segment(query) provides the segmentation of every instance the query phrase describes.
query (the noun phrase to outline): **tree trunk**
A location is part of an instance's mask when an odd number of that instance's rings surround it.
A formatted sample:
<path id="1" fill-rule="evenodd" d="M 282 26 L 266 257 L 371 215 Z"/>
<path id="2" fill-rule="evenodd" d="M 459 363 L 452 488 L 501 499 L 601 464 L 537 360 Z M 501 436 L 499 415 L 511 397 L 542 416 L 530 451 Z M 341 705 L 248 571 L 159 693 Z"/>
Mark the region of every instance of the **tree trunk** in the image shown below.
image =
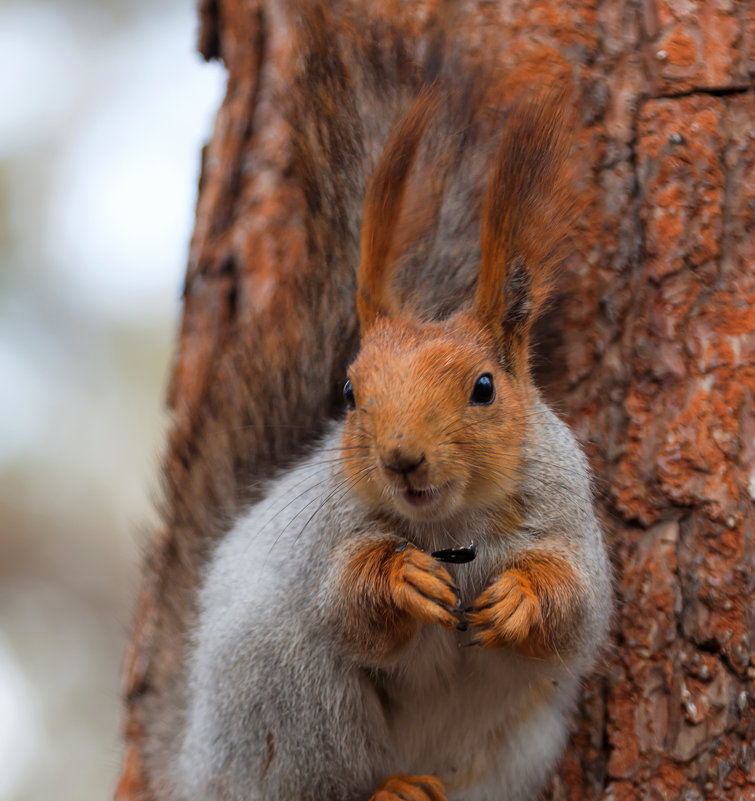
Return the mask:
<path id="1" fill-rule="evenodd" d="M 596 491 L 611 545 L 617 598 L 612 640 L 602 668 L 585 689 L 574 733 L 550 792 L 553 799 L 755 799 L 753 611 L 753 535 L 755 528 L 755 236 L 755 11 L 745 1 L 593 0 L 561 6 L 541 0 L 457 3 L 451 45 L 461 62 L 486 60 L 506 90 L 568 78 L 581 96 L 579 149 L 585 163 L 579 187 L 583 205 L 574 239 L 579 253 L 564 268 L 561 297 L 540 331 L 541 379 L 547 396 L 586 446 L 596 475 Z M 211 143 L 205 148 L 196 223 L 185 284 L 184 312 L 169 396 L 173 419 L 165 463 L 164 527 L 157 533 L 147 563 L 126 665 L 126 753 L 118 800 L 166 798 L 165 756 L 183 691 L 181 667 L 198 571 L 229 518 L 255 496 L 254 482 L 300 451 L 338 409 L 336 392 L 356 343 L 354 296 L 355 239 L 359 221 L 338 205 L 359 196 L 368 159 L 327 105 L 327 92 L 361 84 L 348 70 L 335 78 L 323 51 L 323 75 L 300 78 L 290 5 L 280 0 L 202 0 L 200 48 L 207 58 L 222 58 L 228 71 L 228 88 Z M 410 66 L 423 53 L 437 3 L 427 1 L 360 5 L 359 0 L 323 2 L 338 17 L 354 11 L 386 34 L 370 44 L 379 61 L 397 36 L 405 53 L 385 79 L 411 83 Z M 309 149 L 321 147 L 319 163 L 302 162 L 307 125 L 314 130 Z M 351 155 L 334 161 L 338 148 Z"/>

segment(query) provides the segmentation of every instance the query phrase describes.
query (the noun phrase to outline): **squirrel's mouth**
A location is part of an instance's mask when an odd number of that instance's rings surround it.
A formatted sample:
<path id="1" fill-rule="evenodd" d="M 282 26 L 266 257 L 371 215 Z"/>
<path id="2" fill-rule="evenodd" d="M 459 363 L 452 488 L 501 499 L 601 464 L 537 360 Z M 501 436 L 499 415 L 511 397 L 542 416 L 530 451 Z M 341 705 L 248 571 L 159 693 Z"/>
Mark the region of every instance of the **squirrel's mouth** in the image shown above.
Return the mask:
<path id="1" fill-rule="evenodd" d="M 448 515 L 455 508 L 458 495 L 458 487 L 454 481 L 449 481 L 440 485 L 421 488 L 416 488 L 409 486 L 398 491 L 394 498 L 400 512 L 409 519 L 420 521 L 437 520 Z"/>
<path id="2" fill-rule="evenodd" d="M 410 505 L 417 507 L 423 507 L 431 504 L 440 496 L 440 489 L 435 487 L 419 490 L 409 488 L 403 491 L 403 496 Z"/>

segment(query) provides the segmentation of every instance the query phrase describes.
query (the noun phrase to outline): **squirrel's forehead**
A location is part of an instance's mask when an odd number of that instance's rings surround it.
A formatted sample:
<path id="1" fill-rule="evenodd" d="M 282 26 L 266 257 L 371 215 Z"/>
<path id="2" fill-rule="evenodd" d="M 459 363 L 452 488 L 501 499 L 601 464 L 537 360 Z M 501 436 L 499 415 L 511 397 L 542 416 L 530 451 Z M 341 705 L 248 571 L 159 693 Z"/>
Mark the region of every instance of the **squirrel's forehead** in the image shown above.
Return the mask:
<path id="1" fill-rule="evenodd" d="M 366 342 L 353 366 L 354 377 L 367 380 L 371 375 L 380 380 L 392 374 L 404 377 L 410 376 L 433 375 L 440 379 L 445 375 L 451 376 L 476 370 L 487 358 L 486 352 L 480 347 L 467 342 L 462 345 L 444 336 L 426 340 L 382 342 Z"/>

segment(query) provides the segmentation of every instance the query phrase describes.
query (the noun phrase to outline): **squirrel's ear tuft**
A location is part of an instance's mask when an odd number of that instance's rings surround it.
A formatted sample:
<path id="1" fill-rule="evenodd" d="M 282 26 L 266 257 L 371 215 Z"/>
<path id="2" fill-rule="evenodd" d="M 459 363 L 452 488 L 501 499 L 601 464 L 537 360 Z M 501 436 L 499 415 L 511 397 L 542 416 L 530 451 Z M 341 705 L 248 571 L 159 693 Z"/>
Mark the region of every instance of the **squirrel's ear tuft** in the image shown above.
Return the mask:
<path id="1" fill-rule="evenodd" d="M 502 362 L 515 372 L 528 367 L 528 332 L 548 297 L 555 268 L 565 255 L 564 247 L 573 217 L 574 201 L 566 167 L 572 140 L 564 121 L 565 93 L 559 92 L 516 103 L 507 114 L 499 147 L 490 171 L 481 222 L 481 247 L 482 265 L 475 298 L 475 314 L 500 346 Z"/>
<path id="2" fill-rule="evenodd" d="M 440 101 L 438 89 L 432 86 L 423 89 L 406 114 L 392 129 L 381 157 L 367 185 L 363 207 L 360 262 L 357 279 L 357 308 L 362 334 L 378 319 L 396 314 L 398 304 L 391 286 L 395 264 L 403 249 L 426 220 L 427 213 L 410 215 L 404 207 L 408 180 L 424 134 L 437 111 Z"/>

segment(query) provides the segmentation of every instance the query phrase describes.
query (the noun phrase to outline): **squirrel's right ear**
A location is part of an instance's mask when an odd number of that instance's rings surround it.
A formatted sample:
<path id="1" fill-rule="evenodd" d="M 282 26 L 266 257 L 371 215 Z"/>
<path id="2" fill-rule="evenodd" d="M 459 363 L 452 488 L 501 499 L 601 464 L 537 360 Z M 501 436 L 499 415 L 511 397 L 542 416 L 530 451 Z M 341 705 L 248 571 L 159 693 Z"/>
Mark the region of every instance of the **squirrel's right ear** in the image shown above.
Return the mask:
<path id="1" fill-rule="evenodd" d="M 573 142 L 564 121 L 565 93 L 559 92 L 515 104 L 508 114 L 498 151 L 490 171 L 481 222 L 481 248 L 482 264 L 475 297 L 474 315 L 490 333 L 498 346 L 501 362 L 515 374 L 528 369 L 528 339 L 532 324 L 548 298 L 555 267 L 565 255 L 564 246 L 573 217 L 574 203 L 565 163 Z"/>
<path id="2" fill-rule="evenodd" d="M 392 129 L 381 157 L 367 185 L 363 207 L 360 260 L 357 278 L 357 310 L 363 335 L 379 318 L 394 316 L 398 311 L 398 304 L 391 286 L 395 263 L 422 223 L 417 216 L 406 215 L 406 190 L 410 172 L 424 134 L 439 105 L 438 91 L 433 87 L 425 87 L 405 115 Z"/>

